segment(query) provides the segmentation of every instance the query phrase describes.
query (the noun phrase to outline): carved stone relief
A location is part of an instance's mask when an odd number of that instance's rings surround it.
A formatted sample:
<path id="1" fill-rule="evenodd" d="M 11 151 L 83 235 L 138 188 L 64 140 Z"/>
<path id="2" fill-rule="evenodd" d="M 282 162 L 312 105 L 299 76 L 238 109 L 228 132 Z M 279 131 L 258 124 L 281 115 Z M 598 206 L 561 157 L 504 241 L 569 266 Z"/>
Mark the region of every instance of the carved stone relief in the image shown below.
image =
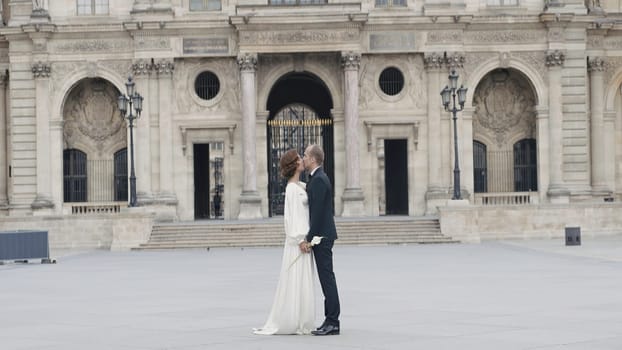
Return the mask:
<path id="1" fill-rule="evenodd" d="M 424 61 L 422 55 L 411 55 L 385 55 L 381 56 L 369 55 L 364 56 L 361 62 L 360 77 L 360 99 L 359 104 L 361 109 L 386 108 L 386 104 L 389 103 L 405 108 L 411 108 L 414 106 L 419 109 L 424 109 L 426 105 L 427 97 L 425 89 L 426 85 L 426 77 L 424 65 Z M 378 79 L 381 71 L 389 67 L 395 67 L 401 71 L 404 76 L 404 91 L 395 96 L 386 97 L 380 89 Z"/>
<path id="2" fill-rule="evenodd" d="M 63 127 L 64 143 L 66 148 L 78 148 L 87 153 L 96 152 L 100 158 L 107 154 L 115 151 L 126 143 L 126 124 L 117 108 L 118 91 L 113 85 L 102 79 L 84 79 L 71 91 L 66 101 L 63 112 L 64 123 Z"/>
<path id="3" fill-rule="evenodd" d="M 604 86 L 608 86 L 610 82 L 615 76 L 615 75 L 622 67 L 622 57 L 607 57 L 604 66 Z"/>
<path id="4" fill-rule="evenodd" d="M 499 149 L 508 141 L 508 136 L 521 133 L 527 136 L 533 136 L 535 132 L 535 99 L 531 88 L 524 78 L 514 71 L 503 69 L 496 69 L 484 77 L 477 87 L 474 96 L 474 135 L 484 135 L 487 139 L 495 140 Z"/>
<path id="5" fill-rule="evenodd" d="M 52 41 L 48 44 L 51 52 L 63 54 L 64 53 L 86 53 L 103 52 L 108 53 L 113 52 L 126 51 L 132 48 L 132 43 L 131 39 L 100 39 L 78 40 L 61 39 L 59 40 Z"/>
<path id="6" fill-rule="evenodd" d="M 463 31 L 432 31 L 427 33 L 427 42 L 431 44 L 442 43 L 453 43 L 462 42 L 463 38 Z"/>
<path id="7" fill-rule="evenodd" d="M 522 31 L 510 30 L 506 30 L 504 31 L 477 31 L 465 32 L 465 40 L 476 42 L 497 42 L 501 43 L 516 42 L 546 42 L 546 35 L 543 31 L 527 30 Z"/>
<path id="8" fill-rule="evenodd" d="M 177 103 L 177 110 L 181 113 L 212 111 L 239 111 L 240 107 L 239 97 L 240 95 L 238 63 L 234 60 L 229 58 L 212 58 L 208 59 L 187 59 L 176 62 L 175 70 L 176 72 L 173 77 L 175 99 Z M 220 92 L 215 103 L 200 103 L 199 97 L 193 98 L 191 94 L 195 95 L 194 86 L 194 81 L 199 73 L 208 70 L 216 74 L 220 82 Z"/>

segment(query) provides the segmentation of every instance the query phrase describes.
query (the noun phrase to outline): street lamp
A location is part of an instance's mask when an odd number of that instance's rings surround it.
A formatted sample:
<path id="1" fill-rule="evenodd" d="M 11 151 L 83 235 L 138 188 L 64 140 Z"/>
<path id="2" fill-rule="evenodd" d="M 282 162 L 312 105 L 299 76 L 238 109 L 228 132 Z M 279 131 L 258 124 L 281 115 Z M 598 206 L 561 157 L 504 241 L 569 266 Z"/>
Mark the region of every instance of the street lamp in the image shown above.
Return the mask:
<path id="1" fill-rule="evenodd" d="M 453 68 L 448 78 L 450 85 L 445 87 L 441 92 L 442 103 L 446 111 L 453 113 L 454 143 L 455 162 L 454 167 L 454 191 L 452 199 L 454 200 L 458 200 L 462 199 L 460 189 L 460 174 L 458 152 L 457 129 L 457 112 L 463 110 L 466 97 L 467 88 L 465 88 L 462 84 L 460 88 L 457 88 L 458 78 L 459 76 Z M 458 96 L 459 109 L 456 105 L 456 93 Z M 453 105 L 450 107 L 451 100 L 453 100 Z"/>
<path id="2" fill-rule="evenodd" d="M 143 97 L 139 93 L 135 91 L 135 83 L 130 75 L 126 83 L 127 95 L 123 94 L 119 95 L 118 100 L 118 106 L 121 113 L 121 118 L 128 119 L 130 131 L 130 150 L 131 170 L 129 180 L 130 178 L 130 198 L 129 207 L 133 207 L 137 206 L 136 193 L 136 181 L 134 163 L 134 153 L 133 134 L 134 120 L 138 119 L 142 110 Z"/>

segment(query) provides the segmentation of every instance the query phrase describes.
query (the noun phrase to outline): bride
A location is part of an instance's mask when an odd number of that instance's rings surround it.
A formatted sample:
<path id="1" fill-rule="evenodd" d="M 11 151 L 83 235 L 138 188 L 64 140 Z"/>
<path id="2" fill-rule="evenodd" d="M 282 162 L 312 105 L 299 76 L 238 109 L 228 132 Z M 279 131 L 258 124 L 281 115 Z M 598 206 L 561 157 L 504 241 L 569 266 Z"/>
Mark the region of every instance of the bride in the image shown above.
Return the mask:
<path id="1" fill-rule="evenodd" d="M 309 216 L 307 196 L 304 183 L 299 181 L 300 174 L 304 169 L 302 158 L 295 150 L 291 149 L 281 156 L 280 163 L 281 175 L 288 179 L 285 198 L 284 219 L 285 232 L 286 236 L 279 279 L 273 304 L 267 320 L 263 327 L 254 330 L 255 334 L 267 335 L 278 334 L 308 334 L 314 329 L 315 307 L 313 279 L 314 275 L 313 254 L 301 253 L 298 244 L 304 240 L 309 228 Z"/>

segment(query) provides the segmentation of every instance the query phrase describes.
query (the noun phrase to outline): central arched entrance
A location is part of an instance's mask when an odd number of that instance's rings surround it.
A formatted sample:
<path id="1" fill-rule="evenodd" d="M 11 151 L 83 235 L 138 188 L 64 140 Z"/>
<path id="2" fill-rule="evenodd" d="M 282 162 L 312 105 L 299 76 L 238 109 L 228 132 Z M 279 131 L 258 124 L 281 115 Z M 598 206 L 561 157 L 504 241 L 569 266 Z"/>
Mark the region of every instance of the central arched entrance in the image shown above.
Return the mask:
<path id="1" fill-rule="evenodd" d="M 286 180 L 280 177 L 279 170 L 279 159 L 284 152 L 292 148 L 302 154 L 306 146 L 310 144 L 318 144 L 324 148 L 325 154 L 324 170 L 334 184 L 333 122 L 330 111 L 333 107 L 331 95 L 322 80 L 309 72 L 292 72 L 281 77 L 272 88 L 267 103 L 269 114 L 267 125 L 267 147 L 269 190 L 269 216 L 282 215 L 284 200 Z"/>

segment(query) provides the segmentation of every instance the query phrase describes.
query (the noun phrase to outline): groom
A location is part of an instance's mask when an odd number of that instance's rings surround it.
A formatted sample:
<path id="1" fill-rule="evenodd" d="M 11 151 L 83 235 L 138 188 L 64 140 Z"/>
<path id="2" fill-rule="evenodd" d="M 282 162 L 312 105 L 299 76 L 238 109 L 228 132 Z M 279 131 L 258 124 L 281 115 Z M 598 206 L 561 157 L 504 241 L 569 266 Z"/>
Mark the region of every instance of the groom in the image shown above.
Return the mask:
<path id="1" fill-rule="evenodd" d="M 322 325 L 311 334 L 320 336 L 327 335 L 337 335 L 340 331 L 339 317 L 340 307 L 337 287 L 333 269 L 332 248 L 337 236 L 333 215 L 332 190 L 330 182 L 322 167 L 324 159 L 324 153 L 321 147 L 317 145 L 310 145 L 305 149 L 303 160 L 305 168 L 310 174 L 309 182 L 306 188 L 308 197 L 310 228 L 305 240 L 300 243 L 300 251 L 307 253 L 313 250 L 320 282 L 325 299 L 324 304 L 325 319 Z M 310 243 L 314 236 L 323 236 L 322 242 L 311 249 Z"/>

